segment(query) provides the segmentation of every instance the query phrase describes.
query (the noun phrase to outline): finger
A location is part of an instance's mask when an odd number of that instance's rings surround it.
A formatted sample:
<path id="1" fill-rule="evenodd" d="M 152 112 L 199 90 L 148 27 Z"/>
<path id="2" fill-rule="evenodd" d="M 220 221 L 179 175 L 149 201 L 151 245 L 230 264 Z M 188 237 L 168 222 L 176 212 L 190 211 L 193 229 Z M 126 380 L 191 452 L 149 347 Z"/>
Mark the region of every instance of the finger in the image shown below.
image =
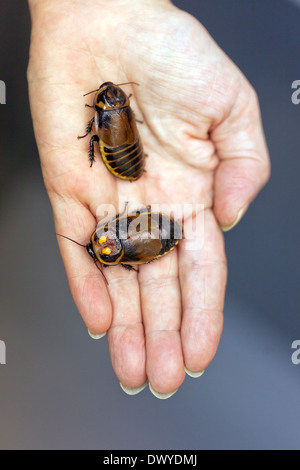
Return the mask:
<path id="1" fill-rule="evenodd" d="M 183 316 L 181 330 L 181 335 L 185 366 L 189 371 L 198 372 L 204 370 L 213 358 L 216 352 L 222 331 L 223 317 L 222 313 L 224 300 L 226 277 L 226 264 L 222 234 L 211 210 L 205 210 L 203 216 L 203 236 L 197 232 L 192 239 L 183 239 L 179 246 L 179 256 L 180 278 L 182 293 Z M 193 222 L 189 219 L 185 224 L 185 235 Z"/>
<path id="2" fill-rule="evenodd" d="M 144 330 L 141 316 L 139 287 L 137 277 L 137 273 L 134 271 L 130 272 L 121 266 L 113 266 L 105 269 L 105 274 L 109 283 L 108 287 L 113 307 L 113 320 L 107 336 L 113 369 L 121 384 L 123 389 L 136 389 L 142 386 L 147 380 L 145 368 L 145 345 Z"/>
<path id="3" fill-rule="evenodd" d="M 114 371 L 120 382 L 123 390 L 129 393 L 133 393 L 141 389 L 147 380 L 145 366 L 145 345 L 144 330 L 141 313 L 139 286 L 136 271 L 130 272 L 121 266 L 113 266 L 104 269 L 104 271 L 109 283 L 108 288 L 113 308 L 113 320 L 107 336 L 112 364 Z M 128 203 L 127 208 L 128 212 L 135 212 L 137 206 L 142 199 L 140 185 L 135 182 L 128 186 L 128 182 L 122 181 L 117 181 L 117 192 L 119 209 L 122 214 L 125 203 Z M 98 210 L 97 215 L 101 215 Z"/>
<path id="4" fill-rule="evenodd" d="M 215 187 L 214 208 L 215 216 L 225 232 L 237 224 L 246 211 L 250 203 L 255 197 L 268 180 L 270 173 L 270 163 L 262 126 L 258 101 L 254 91 L 247 82 L 245 82 L 229 116 L 210 133 L 220 161 L 215 177 Z"/>
<path id="5" fill-rule="evenodd" d="M 154 391 L 164 394 L 168 394 L 177 390 L 183 381 L 185 376 L 180 336 L 181 306 L 180 287 L 178 277 L 178 266 L 176 249 L 162 258 L 151 263 L 140 267 L 139 277 L 141 292 L 141 296 L 143 319 L 145 328 L 147 361 L 146 365 L 147 375 L 151 386 Z"/>
<path id="6" fill-rule="evenodd" d="M 84 247 L 79 246 L 71 241 L 58 236 L 58 242 L 65 268 L 72 295 L 76 305 L 87 327 L 92 334 L 100 334 L 106 332 L 111 323 L 112 313 L 112 308 L 105 280 Z M 84 245 L 89 242 L 90 235 L 93 231 L 95 227 L 95 220 L 90 211 L 77 203 L 69 201 L 68 203 L 53 203 L 56 232 L 72 239 Z"/>

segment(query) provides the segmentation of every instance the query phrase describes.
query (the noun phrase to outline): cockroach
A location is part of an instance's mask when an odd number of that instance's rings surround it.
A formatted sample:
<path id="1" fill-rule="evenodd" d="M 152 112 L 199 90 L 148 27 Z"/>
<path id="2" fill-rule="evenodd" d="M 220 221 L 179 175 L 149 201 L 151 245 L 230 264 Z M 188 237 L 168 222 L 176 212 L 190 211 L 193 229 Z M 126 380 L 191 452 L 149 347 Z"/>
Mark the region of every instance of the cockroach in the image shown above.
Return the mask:
<path id="1" fill-rule="evenodd" d="M 86 130 L 86 134 L 78 137 L 78 139 L 84 138 L 91 132 L 94 124 L 95 130 L 95 134 L 91 136 L 89 146 L 89 156 L 90 166 L 92 166 L 95 160 L 94 149 L 94 143 L 98 142 L 102 159 L 109 171 L 118 178 L 130 181 L 134 181 L 141 177 L 144 171 L 145 163 L 145 156 L 142 144 L 137 127 L 135 118 L 129 102 L 129 98 L 119 86 L 127 84 L 125 83 L 116 85 L 111 82 L 104 82 L 98 89 L 90 92 L 85 95 L 95 92 L 93 106 L 85 105 L 94 108 L 95 112 L 95 116 L 89 121 Z M 135 82 L 127 82 L 137 84 Z"/>
<path id="2" fill-rule="evenodd" d="M 169 253 L 175 248 L 182 236 L 182 230 L 181 225 L 170 216 L 159 212 L 154 212 L 148 207 L 131 214 L 126 214 L 126 211 L 107 222 L 98 224 L 95 231 L 91 235 L 89 243 L 84 245 L 64 235 L 56 234 L 74 242 L 81 246 L 85 247 L 99 269 L 103 273 L 97 264 L 98 262 L 105 267 L 116 265 L 120 265 L 129 270 L 133 270 L 135 265 L 146 264 L 151 262 Z"/>

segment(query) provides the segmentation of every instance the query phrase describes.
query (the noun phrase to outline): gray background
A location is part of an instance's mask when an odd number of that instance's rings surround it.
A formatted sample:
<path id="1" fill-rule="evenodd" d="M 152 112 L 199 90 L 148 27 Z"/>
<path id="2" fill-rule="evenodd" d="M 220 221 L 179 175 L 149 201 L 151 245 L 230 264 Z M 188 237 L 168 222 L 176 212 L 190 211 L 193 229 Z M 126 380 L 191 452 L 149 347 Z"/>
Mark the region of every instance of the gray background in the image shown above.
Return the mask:
<path id="1" fill-rule="evenodd" d="M 236 229 L 226 234 L 226 248 L 229 266 L 229 278 L 226 298 L 224 331 L 216 357 L 203 376 L 197 380 L 187 377 L 181 389 L 168 401 L 159 401 L 147 389 L 134 398 L 123 393 L 111 368 L 106 339 L 95 341 L 91 340 L 71 298 L 55 238 L 50 205 L 43 184 L 29 110 L 26 77 L 30 28 L 30 20 L 26 2 L 7 0 L 0 3 L 0 78 L 7 84 L 7 104 L 0 106 L 0 138 L 1 154 L 0 191 L 1 233 L 0 340 L 6 341 L 7 365 L 0 365 L 0 449 L 211 449 L 300 449 L 299 423 L 300 367 L 291 362 L 291 341 L 300 338 L 299 291 L 299 242 L 300 234 L 299 211 L 299 135 L 300 107 L 291 103 L 291 83 L 300 77 L 300 44 L 299 40 L 300 10 L 295 2 L 280 0 L 181 0 L 174 3 L 197 17 L 225 51 L 241 69 L 256 89 L 260 100 L 264 125 L 272 161 L 272 178 Z"/>

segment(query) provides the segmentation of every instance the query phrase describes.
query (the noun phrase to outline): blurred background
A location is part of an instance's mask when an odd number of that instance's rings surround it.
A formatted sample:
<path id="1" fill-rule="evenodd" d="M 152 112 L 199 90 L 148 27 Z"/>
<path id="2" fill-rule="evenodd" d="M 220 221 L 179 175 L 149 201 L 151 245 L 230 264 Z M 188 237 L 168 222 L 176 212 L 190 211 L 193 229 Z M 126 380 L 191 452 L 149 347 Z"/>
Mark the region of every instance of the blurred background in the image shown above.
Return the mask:
<path id="1" fill-rule="evenodd" d="M 111 367 L 106 340 L 92 341 L 71 298 L 56 241 L 51 209 L 43 183 L 29 110 L 26 74 L 30 36 L 30 20 L 27 3 L 16 0 L 2 0 L 0 4 L 0 79 L 6 83 L 6 105 L 0 105 L 0 138 L 1 158 L 0 189 L 1 232 L 0 339 L 6 343 L 6 365 L 0 365 L 0 449 L 300 449 L 300 366 L 292 363 L 292 342 L 300 338 L 300 292 L 299 243 L 300 237 L 299 204 L 300 200 L 299 177 L 300 173 L 299 142 L 300 106 L 292 103 L 292 82 L 300 79 L 300 6 L 298 0 L 175 0 L 175 4 L 198 18 L 220 46 L 240 68 L 255 88 L 260 100 L 264 127 L 272 161 L 272 179 L 251 206 L 246 216 L 235 229 L 225 234 L 229 271 L 225 310 L 224 331 L 216 357 L 200 379 L 187 377 L 179 391 L 167 401 L 158 400 L 146 389 L 135 397 L 127 396 L 121 389 Z"/>

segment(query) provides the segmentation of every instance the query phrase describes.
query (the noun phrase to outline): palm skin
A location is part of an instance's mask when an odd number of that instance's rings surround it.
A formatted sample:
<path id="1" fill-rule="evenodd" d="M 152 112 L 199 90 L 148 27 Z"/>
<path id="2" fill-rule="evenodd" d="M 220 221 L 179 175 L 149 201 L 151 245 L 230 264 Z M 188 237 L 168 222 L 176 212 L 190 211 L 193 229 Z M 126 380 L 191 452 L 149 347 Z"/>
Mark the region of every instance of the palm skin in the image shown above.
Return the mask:
<path id="1" fill-rule="evenodd" d="M 87 2 L 32 0 L 30 4 L 33 23 L 28 77 L 33 123 L 41 160 L 43 175 L 53 209 L 56 231 L 85 244 L 95 228 L 99 205 L 112 203 L 117 209 L 121 200 L 142 204 L 203 204 L 204 238 L 202 249 L 186 249 L 187 240 L 182 240 L 175 251 L 148 265 L 141 265 L 138 272 L 128 272 L 120 266 L 105 269 L 108 287 L 83 248 L 63 239 L 58 240 L 73 298 L 89 331 L 97 335 L 106 331 L 113 368 L 120 382 L 129 389 L 140 388 L 148 379 L 153 390 L 163 394 L 170 394 L 182 384 L 186 370 L 197 372 L 205 369 L 215 354 L 222 330 L 222 316 L 226 279 L 226 262 L 221 226 L 231 226 L 239 213 L 244 211 L 268 178 L 269 165 L 255 93 L 241 73 L 217 46 L 203 27 L 191 16 L 177 9 L 168 0 L 94 1 Z M 131 104 L 137 118 L 142 120 L 139 130 L 147 157 L 146 172 L 137 182 L 120 181 L 108 172 L 96 149 L 96 161 L 91 169 L 88 160 L 88 138 L 77 141 L 76 136 L 83 133 L 94 111 L 84 107 L 85 103 L 92 104 L 92 95 L 83 98 L 83 94 L 97 88 L 106 81 L 117 83 L 134 81 L 140 84 L 122 87 L 127 94 L 132 93 Z"/>

